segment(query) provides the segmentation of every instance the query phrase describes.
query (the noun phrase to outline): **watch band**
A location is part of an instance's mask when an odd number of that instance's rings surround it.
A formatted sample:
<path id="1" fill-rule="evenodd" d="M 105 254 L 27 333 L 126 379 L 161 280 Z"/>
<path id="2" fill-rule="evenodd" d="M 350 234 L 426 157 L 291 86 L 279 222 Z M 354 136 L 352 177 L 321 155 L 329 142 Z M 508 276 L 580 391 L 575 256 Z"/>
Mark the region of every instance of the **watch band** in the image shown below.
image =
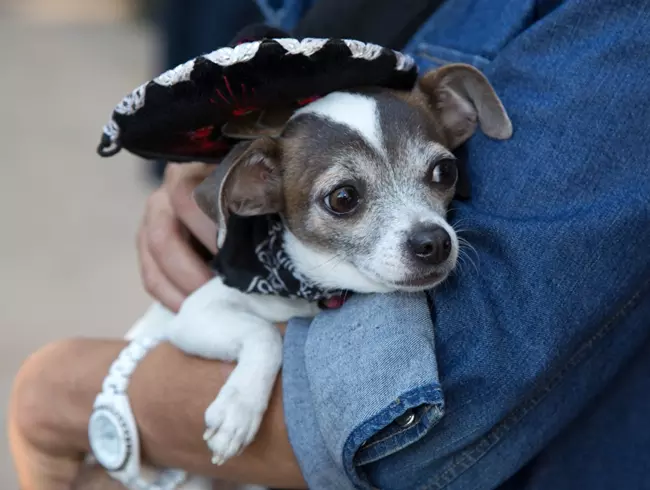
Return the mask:
<path id="1" fill-rule="evenodd" d="M 126 394 L 130 378 L 139 363 L 145 356 L 149 352 L 163 341 L 163 337 L 149 337 L 145 338 L 137 338 L 131 341 L 120 353 L 109 369 L 108 374 L 104 380 L 102 387 L 102 392 L 111 392 L 115 394 Z"/>
<path id="2" fill-rule="evenodd" d="M 140 449 L 137 425 L 128 398 L 127 390 L 131 376 L 137 366 L 147 353 L 163 341 L 163 337 L 135 338 L 123 349 L 110 367 L 102 386 L 102 391 L 96 398 L 89 424 L 89 437 L 95 460 L 104 467 L 109 475 L 132 490 L 173 490 L 186 481 L 187 475 L 185 471 L 177 469 L 147 469 L 147 479 L 143 478 L 140 460 Z M 101 455 L 105 431 L 101 428 L 110 426 L 113 432 L 109 439 L 117 453 L 111 462 L 111 455 Z M 121 441 L 114 441 L 119 436 Z"/>

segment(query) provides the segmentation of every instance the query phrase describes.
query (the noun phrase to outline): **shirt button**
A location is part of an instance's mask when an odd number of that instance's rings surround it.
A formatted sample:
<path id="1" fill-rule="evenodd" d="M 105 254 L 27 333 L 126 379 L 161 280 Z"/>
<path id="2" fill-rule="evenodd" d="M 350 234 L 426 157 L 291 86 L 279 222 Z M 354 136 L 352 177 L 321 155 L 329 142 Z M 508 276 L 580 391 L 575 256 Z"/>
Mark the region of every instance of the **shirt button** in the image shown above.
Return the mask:
<path id="1" fill-rule="evenodd" d="M 416 420 L 416 415 L 410 408 L 402 415 L 396 418 L 396 422 L 400 427 L 405 428 L 409 428 L 414 424 Z"/>

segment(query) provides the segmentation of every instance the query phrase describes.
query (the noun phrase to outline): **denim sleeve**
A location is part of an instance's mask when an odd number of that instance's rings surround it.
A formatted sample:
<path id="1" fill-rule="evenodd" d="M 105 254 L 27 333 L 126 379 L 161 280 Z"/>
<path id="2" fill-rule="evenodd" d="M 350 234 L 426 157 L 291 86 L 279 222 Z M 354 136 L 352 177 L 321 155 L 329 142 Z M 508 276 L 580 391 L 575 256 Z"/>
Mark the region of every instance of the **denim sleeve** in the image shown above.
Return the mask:
<path id="1" fill-rule="evenodd" d="M 309 324 L 302 320 L 291 321 L 285 339 L 285 364 L 284 373 L 285 411 L 291 439 L 311 488 L 353 488 L 351 481 L 361 485 L 355 466 L 369 463 L 397 451 L 423 436 L 440 418 L 443 408 L 442 392 L 439 384 L 430 311 L 425 295 L 390 294 L 384 295 L 352 296 L 341 309 L 323 312 Z M 336 485 L 323 484 L 333 479 L 330 475 L 340 475 Z"/>
<path id="2" fill-rule="evenodd" d="M 423 295 L 356 296 L 343 309 L 322 314 L 309 325 L 293 321 L 287 335 L 285 382 L 286 411 L 290 437 L 311 489 L 379 488 L 394 490 L 495 488 L 530 460 L 600 393 L 650 334 L 650 143 L 647 120 L 650 109 L 647 87 L 650 71 L 646 56 L 650 40 L 650 2 L 643 0 L 448 0 L 412 40 L 408 48 L 423 70 L 448 62 L 470 62 L 486 73 L 508 109 L 516 132 L 512 140 L 496 143 L 477 133 L 466 147 L 472 186 L 472 200 L 454 203 L 453 221 L 470 244 L 457 274 L 434 293 L 431 311 Z M 320 484 L 327 478 L 336 478 L 335 485 Z"/>

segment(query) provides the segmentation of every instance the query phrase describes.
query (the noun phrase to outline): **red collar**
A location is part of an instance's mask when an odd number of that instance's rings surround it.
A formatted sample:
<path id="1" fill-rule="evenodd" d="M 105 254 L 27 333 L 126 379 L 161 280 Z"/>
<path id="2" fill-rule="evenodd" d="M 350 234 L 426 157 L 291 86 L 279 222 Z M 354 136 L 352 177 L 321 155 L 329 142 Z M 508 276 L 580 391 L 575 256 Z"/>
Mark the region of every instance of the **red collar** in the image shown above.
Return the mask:
<path id="1" fill-rule="evenodd" d="M 319 305 L 321 309 L 337 309 L 343 306 L 344 303 L 346 302 L 350 295 L 350 293 L 346 292 L 340 295 L 334 296 L 320 301 Z"/>

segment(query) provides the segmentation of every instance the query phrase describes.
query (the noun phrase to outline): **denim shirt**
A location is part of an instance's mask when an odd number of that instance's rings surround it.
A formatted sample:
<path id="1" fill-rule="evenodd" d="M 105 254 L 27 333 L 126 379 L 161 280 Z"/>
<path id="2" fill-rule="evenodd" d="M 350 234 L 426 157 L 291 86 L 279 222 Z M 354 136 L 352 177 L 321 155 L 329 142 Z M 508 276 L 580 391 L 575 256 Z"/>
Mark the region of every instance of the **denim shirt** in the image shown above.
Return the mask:
<path id="1" fill-rule="evenodd" d="M 467 144 L 472 190 L 471 201 L 454 203 L 452 219 L 473 248 L 465 250 L 458 272 L 434 293 L 355 296 L 340 309 L 323 313 L 312 321 L 296 319 L 289 323 L 285 341 L 284 404 L 290 439 L 310 489 L 480 489 L 498 486 L 544 448 L 607 384 L 648 335 L 650 310 L 650 149 L 647 118 L 650 113 L 649 81 L 650 1 L 633 0 L 448 0 L 421 28 L 404 50 L 415 58 L 423 72 L 449 62 L 472 63 L 488 76 L 511 116 L 516 133 L 506 142 L 491 141 L 478 132 Z"/>
<path id="2" fill-rule="evenodd" d="M 287 31 L 292 31 L 301 18 L 317 0 L 254 0 L 265 19 L 265 24 Z"/>

